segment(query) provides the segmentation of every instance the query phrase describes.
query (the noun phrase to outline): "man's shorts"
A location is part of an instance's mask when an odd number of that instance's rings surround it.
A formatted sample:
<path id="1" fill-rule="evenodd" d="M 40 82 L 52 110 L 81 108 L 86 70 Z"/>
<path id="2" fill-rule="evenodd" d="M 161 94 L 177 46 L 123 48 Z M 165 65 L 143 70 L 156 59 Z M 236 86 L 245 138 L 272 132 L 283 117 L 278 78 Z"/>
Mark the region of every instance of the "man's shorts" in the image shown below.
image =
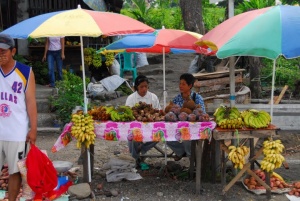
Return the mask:
<path id="1" fill-rule="evenodd" d="M 19 172 L 18 165 L 17 167 L 17 162 L 25 157 L 25 153 L 24 155 L 25 149 L 25 142 L 5 141 L 0 141 L 0 167 L 1 169 L 5 162 L 6 161 L 7 162 L 10 175 L 15 173 Z"/>

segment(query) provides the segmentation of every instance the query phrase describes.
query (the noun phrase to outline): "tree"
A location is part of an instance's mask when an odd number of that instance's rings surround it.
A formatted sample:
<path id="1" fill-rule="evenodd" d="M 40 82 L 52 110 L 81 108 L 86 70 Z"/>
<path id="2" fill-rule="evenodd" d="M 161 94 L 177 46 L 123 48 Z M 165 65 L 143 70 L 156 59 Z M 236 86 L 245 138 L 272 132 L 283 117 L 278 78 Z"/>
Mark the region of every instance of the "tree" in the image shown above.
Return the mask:
<path id="1" fill-rule="evenodd" d="M 205 32 L 204 24 L 202 14 L 203 16 L 202 9 L 202 1 L 200 0 L 181 0 L 180 2 L 180 6 L 182 14 L 184 25 L 185 30 L 196 32 L 202 34 L 206 33 Z"/>

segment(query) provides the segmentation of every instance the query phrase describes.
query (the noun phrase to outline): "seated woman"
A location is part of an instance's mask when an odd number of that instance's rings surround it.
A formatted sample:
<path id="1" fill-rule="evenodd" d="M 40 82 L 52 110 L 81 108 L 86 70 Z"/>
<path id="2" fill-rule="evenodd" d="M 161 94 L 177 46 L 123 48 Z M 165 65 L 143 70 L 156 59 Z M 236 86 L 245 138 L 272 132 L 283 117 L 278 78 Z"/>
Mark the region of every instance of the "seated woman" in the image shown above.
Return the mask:
<path id="1" fill-rule="evenodd" d="M 185 73 L 180 76 L 180 81 L 179 86 L 180 94 L 179 94 L 173 99 L 173 103 L 178 105 L 182 107 L 185 100 L 193 100 L 195 103 L 200 105 L 203 112 L 204 113 L 206 113 L 205 108 L 204 101 L 201 95 L 191 90 L 196 80 L 194 76 L 189 73 Z M 183 156 L 190 156 L 191 154 L 191 141 L 183 141 L 182 143 L 175 141 L 171 141 L 173 142 L 167 142 L 167 145 L 174 151 L 176 155 L 174 158 L 175 162 L 176 161 L 180 160 Z"/>
<path id="2" fill-rule="evenodd" d="M 147 77 L 142 75 L 139 75 L 135 80 L 134 86 L 135 92 L 130 95 L 129 96 L 126 101 L 126 106 L 128 106 L 133 107 L 136 103 L 143 102 L 147 103 L 148 104 L 152 104 L 152 107 L 156 109 L 161 109 L 158 98 L 157 96 L 149 91 L 148 90 L 149 86 L 149 82 Z M 153 147 L 154 147 L 157 142 L 145 142 L 147 143 L 135 142 L 133 141 L 128 143 L 129 149 L 132 156 L 134 158 L 138 161 L 140 151 L 143 155 L 144 154 Z"/>

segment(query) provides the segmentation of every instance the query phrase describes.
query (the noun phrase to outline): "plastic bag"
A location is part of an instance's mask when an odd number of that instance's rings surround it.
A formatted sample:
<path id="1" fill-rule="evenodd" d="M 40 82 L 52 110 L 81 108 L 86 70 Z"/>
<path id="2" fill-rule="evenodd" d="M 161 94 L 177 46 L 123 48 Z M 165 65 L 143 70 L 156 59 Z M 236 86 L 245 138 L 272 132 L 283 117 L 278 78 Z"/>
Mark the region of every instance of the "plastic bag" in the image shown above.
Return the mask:
<path id="1" fill-rule="evenodd" d="M 32 144 L 31 143 L 31 148 L 27 156 L 26 162 L 27 170 L 27 180 L 28 184 L 32 190 L 36 193 L 34 199 L 35 200 L 42 200 L 43 197 L 50 197 L 54 194 L 53 189 L 57 186 L 58 182 L 56 169 L 54 167 L 52 162 L 39 148 Z"/>
<path id="2" fill-rule="evenodd" d="M 197 73 L 199 70 L 198 61 L 199 55 L 195 56 L 195 58 L 191 61 L 188 71 L 188 73 L 192 73 L 190 74 Z"/>
<path id="3" fill-rule="evenodd" d="M 27 182 L 27 171 L 26 162 L 26 158 L 24 159 L 22 159 L 17 162 L 18 167 L 21 175 L 22 181 L 22 198 L 29 199 L 33 199 L 35 195 L 34 191 L 31 189 Z"/>
<path id="4" fill-rule="evenodd" d="M 147 58 L 147 57 L 146 53 L 137 53 L 137 57 L 136 62 L 137 65 L 136 66 L 137 68 L 142 67 L 148 65 L 149 65 Z"/>
<path id="5" fill-rule="evenodd" d="M 115 58 L 112 64 L 109 68 L 111 75 L 116 75 L 120 76 L 120 64 L 119 63 Z"/>

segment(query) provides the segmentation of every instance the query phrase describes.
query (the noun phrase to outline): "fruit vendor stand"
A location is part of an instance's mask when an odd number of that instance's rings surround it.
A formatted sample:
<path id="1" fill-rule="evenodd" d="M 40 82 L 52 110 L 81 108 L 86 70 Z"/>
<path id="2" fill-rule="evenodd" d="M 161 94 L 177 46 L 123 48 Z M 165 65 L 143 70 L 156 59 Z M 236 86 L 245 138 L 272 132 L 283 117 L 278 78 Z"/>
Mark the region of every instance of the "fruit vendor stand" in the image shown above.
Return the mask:
<path id="1" fill-rule="evenodd" d="M 261 148 L 255 153 L 254 138 L 261 138 L 265 139 L 272 136 L 276 135 L 277 127 L 273 125 L 269 125 L 269 127 L 264 129 L 221 129 L 220 127 L 216 127 L 213 132 L 213 143 L 216 146 L 220 146 L 221 152 L 221 183 L 224 187 L 222 193 L 224 194 L 231 188 L 233 184 L 241 178 L 245 172 L 253 176 L 254 163 L 257 163 L 256 159 L 263 153 L 263 147 Z M 235 139 L 248 139 L 249 141 L 250 153 L 249 160 L 232 180 L 225 186 L 226 180 L 226 162 L 225 153 L 229 154 L 229 149 L 225 144 L 225 140 L 232 140 Z M 269 185 L 266 179 L 266 182 L 258 179 L 257 180 L 260 184 L 266 188 L 268 198 L 270 198 L 271 189 Z M 215 171 L 213 171 L 213 183 L 216 178 Z M 215 163 L 213 163 L 213 169 L 216 170 Z M 235 134 L 238 132 L 238 135 Z M 212 157 L 215 158 L 215 156 Z"/>
<path id="2" fill-rule="evenodd" d="M 269 200 L 271 197 L 271 192 L 278 193 L 288 192 L 290 190 L 287 183 L 285 183 L 283 179 L 275 176 L 274 169 L 280 168 L 285 158 L 281 154 L 284 148 L 280 140 L 273 140 L 273 136 L 276 135 L 279 128 L 272 124 L 270 115 L 266 112 L 253 109 L 249 109 L 241 112 L 234 107 L 230 108 L 225 106 L 221 106 L 215 110 L 214 116 L 218 126 L 213 131 L 213 136 L 212 143 L 216 149 L 220 146 L 221 154 L 220 160 L 221 183 L 224 187 L 222 191 L 223 195 L 239 180 L 247 173 L 252 177 L 251 184 L 246 184 L 243 179 L 245 188 L 253 192 L 266 193 Z M 239 170 L 235 177 L 226 185 L 226 165 L 227 157 L 231 161 L 234 167 Z M 259 150 L 255 152 L 255 147 L 254 138 L 264 139 L 263 145 Z M 255 173 L 254 168 L 255 163 L 260 168 L 262 173 Z M 228 145 L 227 141 L 231 140 L 237 140 L 237 145 Z M 214 183 L 216 179 L 215 171 L 213 171 L 212 179 Z M 256 161 L 262 154 L 264 156 L 260 163 Z M 274 189 L 273 181 L 276 179 L 278 185 Z M 216 170 L 216 160 L 213 160 L 213 169 Z M 215 152 L 213 152 L 213 158 L 217 158 Z M 248 162 L 245 160 L 249 156 Z M 225 157 L 225 152 L 228 156 Z M 247 183 L 249 180 L 247 177 Z"/>
<path id="3" fill-rule="evenodd" d="M 214 121 L 202 122 L 190 122 L 186 121 L 170 122 L 161 121 L 157 122 L 147 122 L 133 121 L 125 122 L 103 121 L 94 121 L 94 131 L 97 139 L 112 141 L 137 141 L 141 142 L 158 141 L 156 142 L 174 141 L 189 140 L 196 141 L 196 148 L 192 151 L 192 155 L 196 154 L 195 155 L 196 161 L 196 192 L 200 193 L 201 167 L 202 148 L 202 144 L 203 140 L 207 139 L 211 136 L 211 131 L 215 128 L 216 124 Z M 73 124 L 74 123 L 68 123 L 64 130 L 52 148 L 52 152 L 58 151 L 65 147 L 68 143 Z"/>

